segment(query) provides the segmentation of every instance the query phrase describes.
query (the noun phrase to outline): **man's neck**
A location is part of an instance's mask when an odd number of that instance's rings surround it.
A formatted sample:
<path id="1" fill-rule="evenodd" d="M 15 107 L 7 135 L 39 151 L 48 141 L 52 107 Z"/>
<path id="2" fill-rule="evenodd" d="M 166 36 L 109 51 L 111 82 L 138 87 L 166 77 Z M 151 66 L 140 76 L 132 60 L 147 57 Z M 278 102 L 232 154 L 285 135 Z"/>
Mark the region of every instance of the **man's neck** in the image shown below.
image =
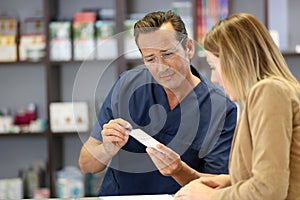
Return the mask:
<path id="1" fill-rule="evenodd" d="M 201 81 L 199 78 L 193 75 L 191 75 L 191 78 L 186 81 L 178 88 L 170 90 L 165 88 L 165 90 L 167 97 L 168 102 L 170 110 L 172 110 L 188 95 Z"/>

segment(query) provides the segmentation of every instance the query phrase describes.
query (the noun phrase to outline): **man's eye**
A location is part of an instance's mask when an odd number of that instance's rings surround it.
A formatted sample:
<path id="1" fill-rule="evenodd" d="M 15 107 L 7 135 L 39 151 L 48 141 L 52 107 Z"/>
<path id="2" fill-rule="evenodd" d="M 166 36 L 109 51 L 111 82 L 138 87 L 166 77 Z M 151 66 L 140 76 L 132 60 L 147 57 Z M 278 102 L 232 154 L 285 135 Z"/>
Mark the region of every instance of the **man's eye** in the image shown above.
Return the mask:
<path id="1" fill-rule="evenodd" d="M 161 57 L 166 58 L 170 57 L 174 55 L 174 52 L 166 52 L 161 55 L 163 56 Z"/>
<path id="2" fill-rule="evenodd" d="M 145 58 L 146 63 L 147 62 L 151 62 L 149 63 L 155 62 L 155 58 L 153 57 L 149 57 L 151 58 Z"/>

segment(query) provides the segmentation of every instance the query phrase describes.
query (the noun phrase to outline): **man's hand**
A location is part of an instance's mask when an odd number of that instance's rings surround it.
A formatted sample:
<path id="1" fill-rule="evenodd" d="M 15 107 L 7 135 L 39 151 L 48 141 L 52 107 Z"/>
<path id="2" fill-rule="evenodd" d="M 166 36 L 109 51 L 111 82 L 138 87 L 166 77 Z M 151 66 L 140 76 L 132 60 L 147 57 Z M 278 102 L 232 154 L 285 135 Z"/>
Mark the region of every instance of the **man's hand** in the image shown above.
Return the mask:
<path id="1" fill-rule="evenodd" d="M 111 120 L 106 124 L 103 127 L 103 129 L 101 133 L 103 140 L 103 144 L 105 152 L 110 156 L 114 156 L 127 142 L 129 137 L 130 130 L 132 129 L 132 126 L 126 121 L 120 118 L 112 120 Z"/>

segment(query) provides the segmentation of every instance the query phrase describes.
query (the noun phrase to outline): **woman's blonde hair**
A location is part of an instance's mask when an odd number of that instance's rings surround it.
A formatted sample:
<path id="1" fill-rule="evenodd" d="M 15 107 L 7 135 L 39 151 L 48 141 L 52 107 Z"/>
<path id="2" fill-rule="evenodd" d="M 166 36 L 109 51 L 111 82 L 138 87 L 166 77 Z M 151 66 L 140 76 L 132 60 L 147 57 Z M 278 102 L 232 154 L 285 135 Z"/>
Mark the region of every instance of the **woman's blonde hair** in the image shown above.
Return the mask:
<path id="1" fill-rule="evenodd" d="M 222 76 L 235 92 L 237 98 L 243 106 L 245 102 L 247 94 L 252 86 L 259 81 L 266 78 L 272 78 L 279 79 L 290 84 L 299 86 L 298 82 L 294 76 L 291 73 L 280 51 L 274 42 L 267 29 L 257 18 L 252 15 L 244 13 L 237 14 L 234 14 L 216 24 L 206 36 L 204 40 L 204 48 L 220 58 L 221 66 Z"/>

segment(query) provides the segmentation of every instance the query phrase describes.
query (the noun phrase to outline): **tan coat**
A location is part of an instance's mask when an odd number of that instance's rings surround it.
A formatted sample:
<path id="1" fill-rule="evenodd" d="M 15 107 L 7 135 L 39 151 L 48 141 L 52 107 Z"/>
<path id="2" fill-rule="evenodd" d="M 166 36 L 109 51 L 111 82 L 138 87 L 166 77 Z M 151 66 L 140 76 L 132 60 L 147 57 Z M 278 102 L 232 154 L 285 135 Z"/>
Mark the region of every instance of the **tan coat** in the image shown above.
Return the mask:
<path id="1" fill-rule="evenodd" d="M 231 152 L 229 169 L 230 173 L 232 186 L 219 190 L 213 195 L 212 199 L 235 200 L 281 200 L 286 199 L 293 200 L 300 199 L 300 90 L 292 89 L 288 87 L 281 81 L 268 79 L 259 82 L 251 89 L 237 127 L 234 138 Z"/>

